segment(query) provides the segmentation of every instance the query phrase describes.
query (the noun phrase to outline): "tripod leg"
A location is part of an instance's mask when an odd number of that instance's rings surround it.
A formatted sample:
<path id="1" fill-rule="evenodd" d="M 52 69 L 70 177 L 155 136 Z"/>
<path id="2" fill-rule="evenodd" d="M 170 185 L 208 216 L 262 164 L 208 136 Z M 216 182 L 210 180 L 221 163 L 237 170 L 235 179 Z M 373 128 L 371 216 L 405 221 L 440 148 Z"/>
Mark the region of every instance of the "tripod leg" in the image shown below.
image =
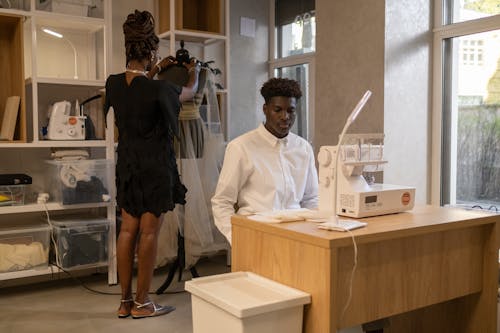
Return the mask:
<path id="1" fill-rule="evenodd" d="M 190 268 L 190 271 L 193 278 L 196 278 L 200 276 L 197 271 L 195 267 L 194 266 Z"/>
<path id="2" fill-rule="evenodd" d="M 184 238 L 179 231 L 178 236 L 178 253 L 179 269 L 179 273 L 178 282 L 180 282 L 182 278 L 182 274 L 185 267 L 185 247 Z"/>
<path id="3" fill-rule="evenodd" d="M 174 277 L 176 271 L 179 266 L 179 259 L 177 258 L 173 263 L 171 268 L 170 269 L 167 277 L 164 283 L 157 289 L 155 293 L 158 295 L 162 294 L 169 286 L 171 283 Z"/>

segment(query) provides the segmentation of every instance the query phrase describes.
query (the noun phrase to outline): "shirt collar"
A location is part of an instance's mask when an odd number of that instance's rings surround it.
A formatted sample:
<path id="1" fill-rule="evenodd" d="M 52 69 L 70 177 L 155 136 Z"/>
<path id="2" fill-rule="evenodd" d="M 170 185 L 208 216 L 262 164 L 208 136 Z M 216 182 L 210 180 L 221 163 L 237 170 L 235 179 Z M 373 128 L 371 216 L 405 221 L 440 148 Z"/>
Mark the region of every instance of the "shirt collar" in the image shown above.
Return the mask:
<path id="1" fill-rule="evenodd" d="M 282 144 L 286 146 L 288 142 L 288 136 L 287 136 L 283 138 L 278 138 L 268 131 L 265 127 L 263 123 L 261 123 L 257 129 L 258 133 L 273 147 L 277 145 Z"/>

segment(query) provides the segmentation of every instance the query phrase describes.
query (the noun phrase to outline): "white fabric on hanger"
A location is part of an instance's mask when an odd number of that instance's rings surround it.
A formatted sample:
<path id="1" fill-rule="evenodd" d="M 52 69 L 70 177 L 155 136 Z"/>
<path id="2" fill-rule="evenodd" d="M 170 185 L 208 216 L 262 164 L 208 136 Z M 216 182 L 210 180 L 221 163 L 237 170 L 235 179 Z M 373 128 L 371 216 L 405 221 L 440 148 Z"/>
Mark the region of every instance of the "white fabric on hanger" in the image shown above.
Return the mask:
<path id="1" fill-rule="evenodd" d="M 212 254 L 218 251 L 229 248 L 229 244 L 215 226 L 211 206 L 211 198 L 215 191 L 225 150 L 223 134 L 221 128 L 219 109 L 213 73 L 210 69 L 201 67 L 198 90 L 193 101 L 184 105 L 179 116 L 181 137 L 178 152 L 182 151 L 178 157 L 178 167 L 182 181 L 188 190 L 184 207 L 177 206 L 174 212 L 176 216 L 165 215 L 162 228 L 169 229 L 169 232 L 161 232 L 159 238 L 159 244 L 163 242 L 177 246 L 177 242 L 172 240 L 176 237 L 177 230 L 180 230 L 185 242 L 185 267 L 188 268 L 195 265 L 200 256 Z M 157 263 L 167 263 L 173 260 L 174 258 L 157 258 Z M 163 249 L 163 255 L 170 255 L 174 252 Z M 178 222 L 178 229 L 173 229 L 171 223 Z"/>

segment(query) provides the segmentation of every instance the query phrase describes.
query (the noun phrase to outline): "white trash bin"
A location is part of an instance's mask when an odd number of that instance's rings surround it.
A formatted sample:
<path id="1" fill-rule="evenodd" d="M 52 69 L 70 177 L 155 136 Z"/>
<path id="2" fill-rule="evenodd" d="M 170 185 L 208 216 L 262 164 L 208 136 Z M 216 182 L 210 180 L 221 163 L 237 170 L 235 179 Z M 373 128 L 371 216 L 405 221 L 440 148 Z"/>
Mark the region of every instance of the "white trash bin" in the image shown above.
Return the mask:
<path id="1" fill-rule="evenodd" d="M 185 289 L 191 293 L 193 326 L 193 333 L 274 333 L 278 332 L 289 333 L 302 333 L 303 319 L 303 306 L 310 303 L 311 299 L 310 294 L 297 290 L 250 272 L 235 272 L 198 278 L 185 282 Z"/>

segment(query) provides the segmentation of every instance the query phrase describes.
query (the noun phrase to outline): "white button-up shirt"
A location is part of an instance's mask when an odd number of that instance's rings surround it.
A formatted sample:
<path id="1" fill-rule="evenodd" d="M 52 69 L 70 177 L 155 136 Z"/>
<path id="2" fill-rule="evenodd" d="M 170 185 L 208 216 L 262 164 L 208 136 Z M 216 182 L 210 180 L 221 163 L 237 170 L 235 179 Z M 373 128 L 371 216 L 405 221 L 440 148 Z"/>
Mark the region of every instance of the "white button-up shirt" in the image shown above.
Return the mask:
<path id="1" fill-rule="evenodd" d="M 267 211 L 287 209 L 308 208 L 318 208 L 318 178 L 313 150 L 310 144 L 304 139 L 290 132 L 285 138 L 279 139 L 272 134 L 261 124 L 258 128 L 239 137 L 230 142 L 227 147 L 222 168 L 215 193 L 211 200 L 215 224 L 231 244 L 231 227 L 230 218 L 235 212 L 241 214 L 250 214 Z"/>

